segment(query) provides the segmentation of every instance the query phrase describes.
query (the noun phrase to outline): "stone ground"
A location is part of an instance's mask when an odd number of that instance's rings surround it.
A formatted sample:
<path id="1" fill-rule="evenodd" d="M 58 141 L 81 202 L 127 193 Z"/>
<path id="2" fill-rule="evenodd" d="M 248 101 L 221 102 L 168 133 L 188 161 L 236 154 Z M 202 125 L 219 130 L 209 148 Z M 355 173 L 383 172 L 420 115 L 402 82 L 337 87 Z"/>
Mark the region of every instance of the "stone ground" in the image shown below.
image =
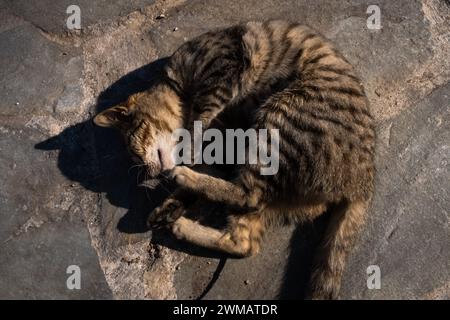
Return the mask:
<path id="1" fill-rule="evenodd" d="M 282 18 L 309 24 L 333 40 L 355 66 L 363 80 L 376 117 L 378 130 L 377 191 L 367 226 L 357 249 L 350 257 L 343 281 L 341 299 L 450 299 L 449 143 L 450 137 L 450 2 L 442 0 L 360 1 L 252 0 L 241 1 L 193 0 L 77 1 L 81 9 L 82 31 L 68 31 L 65 25 L 69 0 L 50 1 L 0 0 L 0 261 L 0 298 L 5 299 L 112 299 L 192 299 L 198 297 L 214 277 L 220 260 L 216 257 L 178 243 L 166 235 L 153 234 L 144 227 L 145 214 L 160 201 L 162 192 L 151 192 L 136 185 L 137 178 L 114 132 L 94 128 L 89 120 L 96 112 L 145 87 L 169 54 L 184 41 L 207 30 L 243 21 Z M 271 231 L 260 255 L 246 260 L 228 260 L 206 299 L 250 299 L 301 298 L 311 256 L 323 223 Z M 381 7 L 382 30 L 368 30 L 366 9 L 371 3 Z M 67 290 L 66 267 L 77 264 L 81 269 L 81 290 Z M 381 270 L 381 290 L 367 290 L 366 267 L 377 264 Z"/>

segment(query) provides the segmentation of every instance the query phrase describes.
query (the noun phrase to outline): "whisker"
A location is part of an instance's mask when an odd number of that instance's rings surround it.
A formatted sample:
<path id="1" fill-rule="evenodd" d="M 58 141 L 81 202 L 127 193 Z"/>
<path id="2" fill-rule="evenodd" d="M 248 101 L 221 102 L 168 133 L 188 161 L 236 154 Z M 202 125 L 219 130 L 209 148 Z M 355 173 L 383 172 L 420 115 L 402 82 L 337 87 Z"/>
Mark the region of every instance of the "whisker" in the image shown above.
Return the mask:
<path id="1" fill-rule="evenodd" d="M 145 193 L 147 198 L 152 204 L 153 206 L 154 202 L 153 200 L 152 200 L 148 190 L 150 188 L 145 187 Z M 145 171 L 144 174 L 145 181 L 146 180 L 150 178 L 147 171 Z"/>
<path id="2" fill-rule="evenodd" d="M 118 158 L 120 157 L 117 155 L 105 155 L 103 156 L 102 157 L 103 160 L 108 160 Z"/>
<path id="3" fill-rule="evenodd" d="M 143 188 L 145 189 L 145 193 L 148 200 L 149 199 L 151 201 L 152 201 L 151 198 L 148 193 L 147 187 Z M 144 172 L 144 180 L 148 179 L 147 178 L 147 174 L 148 176 L 147 172 Z"/>
<path id="4" fill-rule="evenodd" d="M 169 176 L 169 175 L 162 172 L 159 174 L 162 175 L 165 180 L 168 180 L 172 178 Z"/>
<path id="5" fill-rule="evenodd" d="M 140 167 L 138 170 L 138 172 L 136 176 L 136 184 L 139 184 L 140 179 L 139 181 L 139 179 L 141 175 L 142 171 Z"/>
<path id="6" fill-rule="evenodd" d="M 130 171 L 135 168 L 141 168 L 146 166 L 146 164 L 135 164 L 137 165 L 132 165 L 128 170 L 128 174 L 130 174 Z"/>

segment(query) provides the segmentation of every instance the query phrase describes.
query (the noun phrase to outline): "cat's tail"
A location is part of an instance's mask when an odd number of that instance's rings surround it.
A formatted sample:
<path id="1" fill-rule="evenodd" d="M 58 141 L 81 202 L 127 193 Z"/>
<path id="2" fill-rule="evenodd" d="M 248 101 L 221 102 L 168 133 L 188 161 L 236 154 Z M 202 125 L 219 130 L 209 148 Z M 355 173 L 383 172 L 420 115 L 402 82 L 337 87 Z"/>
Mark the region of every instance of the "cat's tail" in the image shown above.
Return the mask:
<path id="1" fill-rule="evenodd" d="M 337 299 L 340 287 L 342 274 L 343 274 L 346 258 L 353 246 L 356 238 L 364 222 L 365 213 L 368 207 L 368 201 L 359 201 L 351 202 L 346 200 L 331 208 L 331 217 L 318 252 L 314 260 L 313 270 L 309 290 L 307 297 L 311 299 Z"/>

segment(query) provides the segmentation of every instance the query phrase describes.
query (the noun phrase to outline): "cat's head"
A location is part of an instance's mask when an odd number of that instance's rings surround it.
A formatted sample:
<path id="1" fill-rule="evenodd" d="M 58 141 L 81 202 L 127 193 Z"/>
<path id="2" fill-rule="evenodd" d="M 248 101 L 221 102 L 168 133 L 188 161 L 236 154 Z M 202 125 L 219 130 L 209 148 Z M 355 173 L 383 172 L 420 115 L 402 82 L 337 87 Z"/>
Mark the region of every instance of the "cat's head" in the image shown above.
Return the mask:
<path id="1" fill-rule="evenodd" d="M 178 128 L 182 127 L 182 113 L 178 96 L 172 91 L 163 87 L 154 90 L 135 94 L 129 97 L 127 101 L 116 106 L 110 108 L 98 114 L 94 119 L 95 124 L 102 127 L 112 127 L 120 130 L 124 138 L 128 149 L 134 161 L 146 165 L 148 172 L 151 176 L 157 176 L 160 172 L 174 168 L 175 163 L 173 154 L 176 143 L 172 137 L 172 133 Z"/>

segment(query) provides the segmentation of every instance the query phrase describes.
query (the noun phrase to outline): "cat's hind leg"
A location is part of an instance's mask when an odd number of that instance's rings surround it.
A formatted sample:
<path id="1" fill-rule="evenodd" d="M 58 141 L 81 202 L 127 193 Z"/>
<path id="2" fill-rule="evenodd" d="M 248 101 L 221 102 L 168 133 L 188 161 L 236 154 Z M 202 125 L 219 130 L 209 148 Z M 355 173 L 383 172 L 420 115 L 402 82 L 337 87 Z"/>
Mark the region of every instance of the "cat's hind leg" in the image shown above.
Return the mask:
<path id="1" fill-rule="evenodd" d="M 260 245 L 265 228 L 265 226 L 260 214 L 249 214 L 247 215 L 231 216 L 226 230 L 222 231 L 212 228 L 204 226 L 192 220 L 182 216 L 172 225 L 172 233 L 179 239 L 184 240 L 193 244 L 210 249 L 224 252 L 237 257 L 246 257 L 259 253 Z"/>

